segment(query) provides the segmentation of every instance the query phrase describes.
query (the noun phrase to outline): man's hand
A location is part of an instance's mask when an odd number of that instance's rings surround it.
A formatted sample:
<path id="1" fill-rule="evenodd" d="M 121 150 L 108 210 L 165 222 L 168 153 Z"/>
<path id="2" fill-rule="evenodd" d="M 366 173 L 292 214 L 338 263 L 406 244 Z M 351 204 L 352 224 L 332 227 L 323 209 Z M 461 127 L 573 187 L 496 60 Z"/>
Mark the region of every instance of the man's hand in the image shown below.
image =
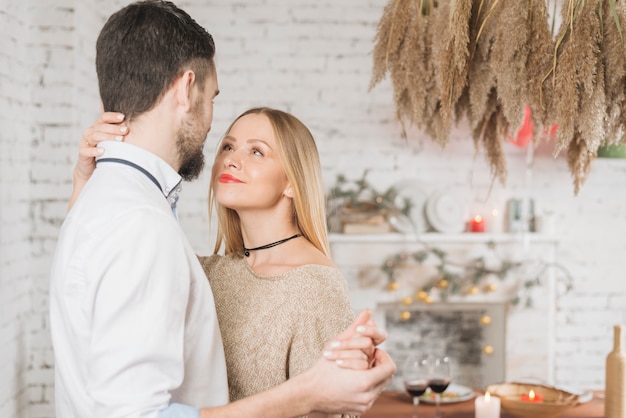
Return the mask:
<path id="1" fill-rule="evenodd" d="M 317 412 L 330 413 L 339 413 L 359 415 L 368 410 L 380 394 L 390 382 L 396 370 L 395 364 L 389 355 L 383 350 L 375 348 L 373 366 L 364 370 L 355 370 L 339 367 L 334 363 L 321 358 L 311 369 L 293 379 L 304 378 L 308 387 L 307 392 L 310 393 L 310 409 Z"/>

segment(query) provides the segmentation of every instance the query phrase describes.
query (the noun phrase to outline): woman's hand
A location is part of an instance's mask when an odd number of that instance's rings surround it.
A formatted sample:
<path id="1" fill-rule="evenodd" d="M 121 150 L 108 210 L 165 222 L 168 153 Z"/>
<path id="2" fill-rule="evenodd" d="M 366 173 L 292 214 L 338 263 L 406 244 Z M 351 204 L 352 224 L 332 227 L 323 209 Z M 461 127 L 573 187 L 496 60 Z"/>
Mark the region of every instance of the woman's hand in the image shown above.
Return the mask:
<path id="1" fill-rule="evenodd" d="M 87 180 L 91 175 L 95 168 L 95 158 L 103 153 L 101 148 L 97 148 L 97 144 L 102 141 L 111 140 L 122 141 L 128 132 L 128 127 L 122 124 L 124 120 L 124 115 L 120 113 L 110 112 L 106 112 L 101 115 L 100 119 L 91 126 L 85 129 L 83 133 L 83 138 L 80 142 L 79 149 L 79 157 L 74 170 L 75 177 L 81 178 Z"/>
<path id="2" fill-rule="evenodd" d="M 124 114 L 113 112 L 106 112 L 101 115 L 100 119 L 91 126 L 84 130 L 82 139 L 79 144 L 79 148 L 78 159 L 73 174 L 73 191 L 70 200 L 68 210 L 72 207 L 85 184 L 92 174 L 96 167 L 95 158 L 103 153 L 102 149 L 97 147 L 98 142 L 109 140 L 123 141 L 129 130 L 127 126 L 123 124 L 124 118 Z"/>
<path id="3" fill-rule="evenodd" d="M 372 367 L 375 360 L 376 346 L 385 341 L 386 337 L 386 333 L 378 328 L 373 320 L 370 318 L 371 314 L 369 310 L 364 310 L 348 329 L 328 343 L 324 350 L 323 354 L 326 359 L 335 361 L 340 367 L 354 369 L 366 369 Z"/>

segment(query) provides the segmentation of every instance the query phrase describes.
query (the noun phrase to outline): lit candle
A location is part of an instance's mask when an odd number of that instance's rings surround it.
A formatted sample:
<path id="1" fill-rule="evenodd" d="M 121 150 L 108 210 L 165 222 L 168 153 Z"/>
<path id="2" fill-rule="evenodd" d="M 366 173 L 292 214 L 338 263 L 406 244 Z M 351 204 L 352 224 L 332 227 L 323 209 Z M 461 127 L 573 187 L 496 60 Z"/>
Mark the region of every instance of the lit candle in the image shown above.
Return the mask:
<path id="1" fill-rule="evenodd" d="M 541 394 L 537 393 L 536 393 L 531 389 L 528 394 L 529 395 L 523 394 L 521 396 L 521 401 L 530 402 L 541 403 L 543 402 L 543 398 Z"/>
<path id="2" fill-rule="evenodd" d="M 484 396 L 480 396 L 476 397 L 475 402 L 475 418 L 500 418 L 500 399 L 496 397 L 491 397 L 490 393 L 486 392 Z"/>
<path id="3" fill-rule="evenodd" d="M 481 233 L 485 231 L 485 222 L 481 215 L 477 215 L 471 220 L 470 225 L 470 231 L 476 233 Z"/>

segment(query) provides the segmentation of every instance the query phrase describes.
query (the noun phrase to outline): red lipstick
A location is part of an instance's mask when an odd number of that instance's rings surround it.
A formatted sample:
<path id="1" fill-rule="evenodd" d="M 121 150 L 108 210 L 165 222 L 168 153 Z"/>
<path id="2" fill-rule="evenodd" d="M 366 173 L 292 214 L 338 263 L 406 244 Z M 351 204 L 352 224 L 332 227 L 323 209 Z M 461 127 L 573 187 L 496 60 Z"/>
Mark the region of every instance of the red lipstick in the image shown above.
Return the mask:
<path id="1" fill-rule="evenodd" d="M 219 180 L 220 183 L 243 183 L 243 182 L 234 176 L 230 174 L 225 174 L 227 173 L 220 175 L 218 180 Z"/>

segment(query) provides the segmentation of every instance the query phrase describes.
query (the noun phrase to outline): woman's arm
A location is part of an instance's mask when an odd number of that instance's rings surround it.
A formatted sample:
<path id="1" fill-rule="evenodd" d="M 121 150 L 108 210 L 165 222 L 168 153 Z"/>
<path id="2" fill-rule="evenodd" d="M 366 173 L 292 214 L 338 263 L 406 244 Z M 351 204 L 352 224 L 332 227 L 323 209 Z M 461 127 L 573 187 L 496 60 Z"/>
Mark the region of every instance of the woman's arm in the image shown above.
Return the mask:
<path id="1" fill-rule="evenodd" d="M 330 414 L 337 413 L 360 415 L 369 409 L 379 395 L 391 381 L 396 370 L 396 366 L 390 356 L 383 350 L 375 349 L 373 366 L 365 370 L 354 370 L 341 368 L 334 362 L 321 358 L 308 370 L 271 389 L 218 408 L 202 409 L 200 413 L 201 418 L 225 417 L 274 418 L 299 416 L 317 412 Z M 367 324 L 369 317 L 369 311 L 359 316 L 344 334 L 353 334 L 363 327 L 369 328 L 365 332 L 373 332 Z M 335 351 L 335 346 L 330 343 L 324 347 L 324 351 Z"/>
<path id="2" fill-rule="evenodd" d="M 315 363 L 326 342 L 348 327 L 354 319 L 354 313 L 345 287 L 345 280 L 338 269 L 321 268 L 313 275 L 311 283 L 307 282 L 307 297 L 297 303 L 305 317 L 297 319 L 294 324 L 295 334 L 291 342 L 291 347 L 289 355 L 289 376 L 294 376 L 304 371 Z M 369 368 L 370 363 L 365 350 L 344 350 L 339 353 L 343 356 L 337 359 L 341 367 L 365 370 Z M 363 338 L 363 343 L 370 346 L 372 354 L 374 347 L 372 340 L 356 333 L 348 339 Z M 331 417 L 322 413 L 309 414 L 309 418 L 316 418 Z M 334 344 L 338 346 L 339 340 L 335 340 Z M 333 418 L 337 418 L 342 415 L 332 415 Z M 323 354 L 328 358 L 329 352 Z"/>
<path id="3" fill-rule="evenodd" d="M 124 120 L 124 115 L 120 113 L 110 112 L 106 112 L 102 114 L 101 118 L 83 132 L 83 138 L 79 144 L 79 150 L 77 162 L 73 172 L 73 188 L 68 207 L 68 211 L 72 208 L 81 191 L 95 169 L 95 157 L 102 155 L 103 150 L 97 147 L 97 143 L 107 140 L 113 140 L 122 141 L 128 132 L 128 127 L 122 124 Z"/>

